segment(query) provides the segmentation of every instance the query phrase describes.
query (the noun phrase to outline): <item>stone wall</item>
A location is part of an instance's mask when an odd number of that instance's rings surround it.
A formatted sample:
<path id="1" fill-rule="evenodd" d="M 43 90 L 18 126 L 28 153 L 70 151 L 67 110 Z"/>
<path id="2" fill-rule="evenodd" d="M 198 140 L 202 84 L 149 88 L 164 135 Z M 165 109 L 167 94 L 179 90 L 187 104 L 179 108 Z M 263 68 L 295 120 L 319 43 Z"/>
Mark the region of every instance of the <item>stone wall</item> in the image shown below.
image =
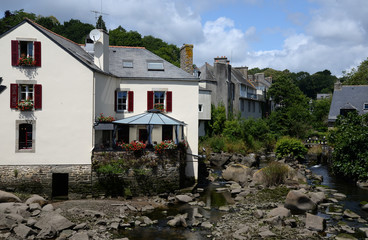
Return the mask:
<path id="1" fill-rule="evenodd" d="M 10 191 L 42 194 L 52 198 L 53 188 L 52 180 L 54 173 L 62 173 L 67 174 L 68 180 L 67 184 L 68 186 L 68 197 L 72 199 L 86 197 L 91 194 L 91 185 L 92 181 L 91 170 L 91 165 L 21 165 L 8 166 L 0 166 L 0 189 Z"/>
<path id="2" fill-rule="evenodd" d="M 153 195 L 162 193 L 173 192 L 183 187 L 184 187 L 186 179 L 185 176 L 185 162 L 183 161 L 179 151 L 174 150 L 170 152 L 159 156 L 151 152 L 144 152 L 142 155 L 138 156 L 131 152 L 118 152 L 96 153 L 92 157 L 95 168 L 93 171 L 93 177 L 94 193 L 99 194 L 128 196 L 147 195 Z M 122 173 L 116 174 L 101 173 L 97 169 L 99 163 L 106 163 L 113 162 L 120 161 L 129 162 L 129 167 L 124 167 Z"/>

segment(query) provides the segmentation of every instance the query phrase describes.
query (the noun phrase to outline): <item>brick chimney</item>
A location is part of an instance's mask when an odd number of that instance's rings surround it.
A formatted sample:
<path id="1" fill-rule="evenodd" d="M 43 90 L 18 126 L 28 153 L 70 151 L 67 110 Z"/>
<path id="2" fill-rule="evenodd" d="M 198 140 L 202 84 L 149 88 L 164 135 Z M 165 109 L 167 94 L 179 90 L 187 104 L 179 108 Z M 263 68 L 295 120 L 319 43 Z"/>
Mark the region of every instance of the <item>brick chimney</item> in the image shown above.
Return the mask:
<path id="1" fill-rule="evenodd" d="M 191 44 L 183 44 L 183 45 L 180 50 L 180 68 L 187 72 L 191 74 L 193 74 L 193 45 Z"/>

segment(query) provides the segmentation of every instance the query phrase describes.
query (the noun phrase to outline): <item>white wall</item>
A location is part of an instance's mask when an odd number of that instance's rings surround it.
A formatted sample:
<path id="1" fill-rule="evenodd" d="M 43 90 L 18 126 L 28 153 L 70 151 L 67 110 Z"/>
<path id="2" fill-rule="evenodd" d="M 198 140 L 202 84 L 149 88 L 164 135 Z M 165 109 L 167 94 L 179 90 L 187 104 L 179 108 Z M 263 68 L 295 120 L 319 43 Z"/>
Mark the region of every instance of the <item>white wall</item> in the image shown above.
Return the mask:
<path id="1" fill-rule="evenodd" d="M 93 107 L 93 73 L 78 61 L 37 30 L 27 23 L 25 23 L 0 39 L 0 54 L 1 77 L 3 77 L 3 83 L 7 88 L 0 96 L 0 150 L 1 154 L 0 165 L 29 165 L 52 164 L 91 164 L 90 160 L 92 145 Z M 36 110 L 32 113 L 24 114 L 17 110 L 10 109 L 10 85 L 18 80 L 35 80 L 38 84 L 42 84 L 42 110 Z M 17 40 L 17 38 L 31 38 L 41 42 L 42 66 L 34 68 L 16 67 L 11 66 L 11 40 Z M 25 118 L 34 119 L 36 123 L 35 140 L 35 153 L 16 153 L 15 147 L 16 141 L 16 121 Z"/>

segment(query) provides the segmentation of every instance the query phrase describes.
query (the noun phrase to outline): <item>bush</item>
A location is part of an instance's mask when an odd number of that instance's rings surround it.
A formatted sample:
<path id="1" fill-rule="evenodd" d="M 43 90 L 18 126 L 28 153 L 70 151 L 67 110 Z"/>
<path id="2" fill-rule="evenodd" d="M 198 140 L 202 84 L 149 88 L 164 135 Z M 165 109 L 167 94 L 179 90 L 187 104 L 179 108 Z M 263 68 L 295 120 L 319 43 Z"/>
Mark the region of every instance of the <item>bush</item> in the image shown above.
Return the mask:
<path id="1" fill-rule="evenodd" d="M 224 151 L 225 147 L 225 139 L 223 137 L 219 136 L 215 136 L 213 137 L 208 139 L 209 141 L 209 143 L 208 143 L 213 152 L 218 152 Z"/>
<path id="2" fill-rule="evenodd" d="M 283 184 L 288 174 L 288 169 L 287 165 L 277 162 L 271 162 L 264 168 L 263 168 L 262 172 L 264 177 L 265 183 L 268 186 Z"/>
<path id="3" fill-rule="evenodd" d="M 240 121 L 237 119 L 233 119 L 225 122 L 225 126 L 223 130 L 223 135 L 230 139 L 239 139 L 241 138 L 241 134 L 242 130 L 241 128 Z"/>
<path id="4" fill-rule="evenodd" d="M 237 140 L 227 139 L 225 143 L 224 150 L 225 151 L 231 153 L 235 153 L 246 154 L 248 151 L 248 149 L 246 145 L 243 140 Z"/>
<path id="5" fill-rule="evenodd" d="M 307 149 L 304 145 L 302 141 L 298 139 L 289 137 L 283 137 L 277 141 L 276 146 L 276 154 L 277 158 L 292 157 L 290 158 L 297 159 L 303 159 L 306 153 L 307 153 Z"/>

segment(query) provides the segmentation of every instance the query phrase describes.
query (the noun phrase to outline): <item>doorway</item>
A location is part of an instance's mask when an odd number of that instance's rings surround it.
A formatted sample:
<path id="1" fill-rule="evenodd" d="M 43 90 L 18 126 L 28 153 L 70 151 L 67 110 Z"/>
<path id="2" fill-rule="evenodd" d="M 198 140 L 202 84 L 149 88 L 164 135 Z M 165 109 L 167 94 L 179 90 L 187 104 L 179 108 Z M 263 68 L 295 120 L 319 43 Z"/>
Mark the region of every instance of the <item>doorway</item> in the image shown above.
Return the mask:
<path id="1" fill-rule="evenodd" d="M 53 173 L 52 176 L 52 198 L 60 198 L 64 199 L 65 197 L 67 200 L 68 196 L 68 180 L 69 174 L 67 173 Z"/>

